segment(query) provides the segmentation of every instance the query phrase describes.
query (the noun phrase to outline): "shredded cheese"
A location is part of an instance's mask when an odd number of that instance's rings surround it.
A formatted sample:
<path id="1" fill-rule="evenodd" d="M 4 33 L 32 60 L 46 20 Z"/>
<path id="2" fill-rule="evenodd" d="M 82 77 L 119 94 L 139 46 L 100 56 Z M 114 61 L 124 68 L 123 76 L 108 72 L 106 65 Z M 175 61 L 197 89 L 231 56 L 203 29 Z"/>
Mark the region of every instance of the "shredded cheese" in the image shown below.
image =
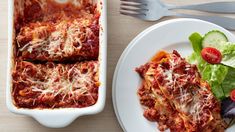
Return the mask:
<path id="1" fill-rule="evenodd" d="M 29 88 L 34 92 L 39 93 L 38 97 L 45 97 L 45 98 L 50 96 L 50 98 L 55 99 L 57 95 L 63 96 L 60 101 L 61 102 L 65 102 L 66 97 L 66 101 L 73 100 L 75 104 L 76 103 L 80 100 L 76 99 L 82 96 L 90 96 L 98 93 L 91 93 L 93 88 L 98 87 L 98 82 L 97 78 L 98 74 L 98 62 L 96 61 L 91 61 L 89 62 L 79 63 L 67 65 L 58 64 L 58 65 L 53 64 L 53 65 L 52 69 L 49 65 L 51 64 L 41 65 L 43 64 L 38 64 L 36 65 L 29 62 L 22 62 L 18 63 L 15 70 L 18 70 L 17 74 L 19 74 L 20 79 L 14 81 L 20 83 L 21 82 L 25 84 L 29 84 Z M 36 75 L 32 75 L 32 71 L 34 71 Z M 24 78 L 26 79 L 21 79 Z"/>
<path id="2" fill-rule="evenodd" d="M 154 61 L 147 63 L 145 68 L 148 68 L 144 75 L 144 86 L 146 90 L 152 90 L 152 97 L 156 102 L 155 106 L 155 110 L 160 109 L 160 113 L 167 110 L 165 107 L 174 109 L 178 112 L 180 117 L 184 122 L 185 128 L 191 131 L 195 131 L 198 129 L 195 127 L 207 128 L 206 126 L 210 127 L 210 125 L 214 125 L 213 122 L 221 123 L 221 116 L 214 117 L 214 114 L 221 114 L 217 111 L 219 107 L 215 98 L 210 90 L 205 87 L 210 85 L 204 83 L 201 78 L 195 66 L 196 65 L 191 65 L 178 55 L 179 54 L 166 54 L 167 58 L 163 58 L 162 60 L 155 62 Z M 163 100 L 164 97 L 167 100 Z M 170 103 L 170 106 L 166 105 Z M 156 108 L 160 106 L 162 108 Z M 169 114 L 168 116 L 173 116 Z M 147 99 L 143 97 L 145 100 Z"/>
<path id="3" fill-rule="evenodd" d="M 89 51 L 82 51 L 83 46 L 88 45 L 90 46 L 90 51 L 89 52 L 93 52 L 93 45 L 91 44 L 87 44 L 88 39 L 90 39 L 95 36 L 91 29 L 89 27 L 92 23 L 93 22 L 89 19 L 75 19 L 71 21 L 62 21 L 55 24 L 48 23 L 35 23 L 34 28 L 35 29 L 32 29 L 28 27 L 27 26 L 22 28 L 20 33 L 17 37 L 17 40 L 20 45 L 19 50 L 22 52 L 28 51 L 27 52 L 31 53 L 35 51 L 42 54 L 42 55 L 47 54 L 49 55 L 48 58 L 53 58 L 55 59 L 67 57 L 67 58 L 73 55 L 80 54 L 82 54 L 82 52 L 87 52 Z M 33 38 L 28 42 L 27 43 L 22 45 L 22 44 L 26 38 L 30 38 L 31 37 Z M 39 53 L 38 56 L 40 55 Z"/>

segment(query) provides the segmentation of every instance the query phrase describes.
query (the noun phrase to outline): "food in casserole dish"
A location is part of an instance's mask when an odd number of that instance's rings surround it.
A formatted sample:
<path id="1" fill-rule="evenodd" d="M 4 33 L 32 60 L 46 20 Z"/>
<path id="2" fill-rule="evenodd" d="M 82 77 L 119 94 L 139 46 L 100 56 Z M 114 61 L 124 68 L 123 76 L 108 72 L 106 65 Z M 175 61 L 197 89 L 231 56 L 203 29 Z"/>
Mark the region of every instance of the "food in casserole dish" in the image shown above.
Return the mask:
<path id="1" fill-rule="evenodd" d="M 136 69 L 139 74 L 143 80 L 141 86 L 138 91 L 140 102 L 145 108 L 144 115 L 148 120 L 158 122 L 158 127 L 161 132 L 169 128 L 172 132 L 177 131 L 183 131 L 192 132 L 196 131 L 209 132 L 215 131 L 216 132 L 224 131 L 226 124 L 223 120 L 220 114 L 221 109 L 219 101 L 215 97 L 211 91 L 209 84 L 205 81 L 203 81 L 197 68 L 196 65 L 191 64 L 181 57 L 178 52 L 168 53 L 164 51 L 159 51 L 152 59 L 152 60 Z"/>
<path id="2" fill-rule="evenodd" d="M 72 64 L 57 64 L 50 62 L 43 64 L 34 64 L 30 62 L 20 61 L 15 63 L 15 67 L 13 71 L 13 96 L 17 106 L 27 108 L 48 108 L 71 107 L 77 107 L 79 108 L 89 106 L 95 104 L 98 97 L 98 90 L 99 84 L 98 75 L 98 61 L 79 62 Z"/>
<path id="3" fill-rule="evenodd" d="M 14 37 L 13 46 L 14 54 L 13 58 L 12 81 L 12 96 L 16 107 L 23 108 L 36 108 L 40 109 L 59 108 L 78 108 L 87 107 L 95 104 L 98 98 L 99 78 L 99 29 L 100 31 L 99 20 L 100 14 L 92 0 L 83 0 L 70 1 L 63 3 L 59 3 L 53 0 L 16 0 L 14 4 L 15 5 L 14 18 Z"/>
<path id="4" fill-rule="evenodd" d="M 61 21 L 56 23 L 50 22 L 41 22 L 31 23 L 28 25 L 21 28 L 19 33 L 16 38 L 20 55 L 23 60 L 51 61 L 64 61 L 79 60 L 77 61 L 86 60 L 94 60 L 98 58 L 99 50 L 99 28 L 97 19 L 92 20 L 90 19 L 75 19 L 73 20 L 69 20 Z"/>

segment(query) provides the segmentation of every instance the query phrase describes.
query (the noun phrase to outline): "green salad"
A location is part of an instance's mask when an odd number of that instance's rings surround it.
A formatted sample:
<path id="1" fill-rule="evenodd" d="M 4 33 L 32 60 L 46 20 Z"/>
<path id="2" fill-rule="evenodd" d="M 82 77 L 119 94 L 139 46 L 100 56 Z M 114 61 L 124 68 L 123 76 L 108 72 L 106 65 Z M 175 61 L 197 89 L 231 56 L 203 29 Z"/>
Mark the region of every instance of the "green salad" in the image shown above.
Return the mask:
<path id="1" fill-rule="evenodd" d="M 235 89 L 235 43 L 229 42 L 228 41 L 227 37 L 222 32 L 215 30 L 213 30 L 202 36 L 202 35 L 198 33 L 194 33 L 190 35 L 189 39 L 192 45 L 194 51 L 187 59 L 188 62 L 192 64 L 196 64 L 203 79 L 209 83 L 211 87 L 211 89 L 213 93 L 218 99 L 222 100 L 230 96 L 230 92 L 234 89 Z"/>

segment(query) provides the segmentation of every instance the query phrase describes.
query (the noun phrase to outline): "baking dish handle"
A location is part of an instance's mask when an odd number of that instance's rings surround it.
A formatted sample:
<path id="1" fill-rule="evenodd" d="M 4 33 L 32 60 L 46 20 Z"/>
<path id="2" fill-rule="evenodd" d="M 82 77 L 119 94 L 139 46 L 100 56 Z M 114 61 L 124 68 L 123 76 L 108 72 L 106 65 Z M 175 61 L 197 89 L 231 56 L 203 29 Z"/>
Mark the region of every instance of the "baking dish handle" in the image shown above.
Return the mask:
<path id="1" fill-rule="evenodd" d="M 51 114 L 53 113 L 48 114 L 50 113 L 36 113 L 38 114 L 33 114 L 32 117 L 38 121 L 38 122 L 44 126 L 51 128 L 62 128 L 67 126 L 73 122 L 76 118 L 80 116 L 81 115 L 76 115 L 69 113 Z"/>

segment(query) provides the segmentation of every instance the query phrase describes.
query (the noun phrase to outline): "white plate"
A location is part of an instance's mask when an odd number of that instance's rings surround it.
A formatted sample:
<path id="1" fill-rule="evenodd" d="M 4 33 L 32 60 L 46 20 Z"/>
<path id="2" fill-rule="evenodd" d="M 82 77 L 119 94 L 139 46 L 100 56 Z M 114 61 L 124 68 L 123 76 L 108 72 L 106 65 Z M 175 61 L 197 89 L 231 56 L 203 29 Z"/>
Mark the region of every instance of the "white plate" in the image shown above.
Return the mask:
<path id="1" fill-rule="evenodd" d="M 225 29 L 221 27 L 214 24 L 199 20 L 195 19 L 174 19 L 157 24 L 147 29 L 138 35 L 128 46 L 123 53 L 121 57 L 118 62 L 114 75 L 113 82 L 113 103 L 116 115 L 123 130 L 129 132 L 156 132 L 157 128 L 156 123 L 152 123 L 146 120 L 143 116 L 143 110 L 139 102 L 137 94 L 137 89 L 139 88 L 141 79 L 134 69 L 139 66 L 146 63 L 156 52 L 162 49 L 171 52 L 175 49 L 184 57 L 192 53 L 192 49 L 190 44 L 188 40 L 189 35 L 194 32 L 199 32 L 200 34 L 204 34 L 211 30 L 217 29 L 225 33 L 230 41 L 235 42 L 235 36 L 231 33 Z M 235 130 L 235 125 L 226 130 L 229 132 L 231 132 Z"/>

